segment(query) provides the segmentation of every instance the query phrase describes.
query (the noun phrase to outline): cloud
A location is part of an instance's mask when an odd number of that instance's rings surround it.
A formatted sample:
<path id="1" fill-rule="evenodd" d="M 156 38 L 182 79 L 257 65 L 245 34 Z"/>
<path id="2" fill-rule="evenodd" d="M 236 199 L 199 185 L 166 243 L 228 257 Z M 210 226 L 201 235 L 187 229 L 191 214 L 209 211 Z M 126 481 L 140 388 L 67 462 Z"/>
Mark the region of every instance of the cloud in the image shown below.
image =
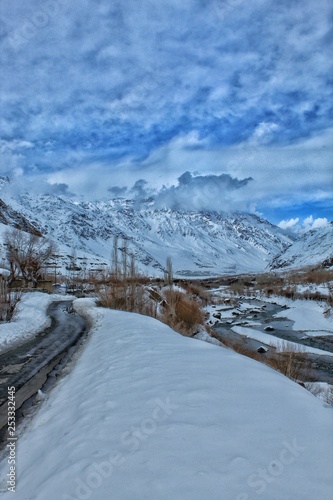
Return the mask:
<path id="1" fill-rule="evenodd" d="M 163 186 L 160 190 L 149 185 L 148 181 L 141 179 L 137 181 L 131 188 L 118 188 L 120 187 L 109 188 L 109 192 L 115 195 L 132 199 L 139 203 L 149 199 L 150 206 L 158 208 L 167 208 L 176 209 L 184 211 L 197 210 L 208 210 L 221 211 L 244 210 L 246 203 L 241 195 L 239 197 L 239 191 L 245 188 L 254 179 L 248 178 L 240 180 L 227 174 L 213 175 L 194 175 L 187 170 L 178 178 L 177 183 L 169 186 Z"/>
<path id="2" fill-rule="evenodd" d="M 110 187 L 108 188 L 108 192 L 111 193 L 112 196 L 116 198 L 120 198 L 125 195 L 127 191 L 127 187 L 113 186 L 115 187 Z"/>
<path id="3" fill-rule="evenodd" d="M 298 217 L 296 218 L 292 218 L 288 220 L 283 220 L 278 223 L 278 227 L 282 228 L 283 229 L 290 229 L 294 227 L 298 223 L 300 219 Z"/>
<path id="4" fill-rule="evenodd" d="M 246 186 L 253 180 L 251 177 L 241 180 L 232 177 L 228 174 L 212 175 L 201 175 L 193 176 L 188 170 L 178 178 L 178 184 L 170 187 L 163 187 L 155 198 L 155 205 L 158 207 L 166 207 L 183 210 L 213 210 L 220 211 L 245 210 L 244 201 L 239 195 L 237 191 Z"/>
<path id="5" fill-rule="evenodd" d="M 140 8 L 131 0 L 111 4 L 106 0 L 87 0 L 83 5 L 65 0 L 53 0 L 54 12 L 36 0 L 21 4 L 3 0 L 1 13 L 4 35 L 1 42 L 2 70 L 6 76 L 1 83 L 3 99 L 1 128 L 8 139 L 22 139 L 35 144 L 36 151 L 47 168 L 52 169 L 53 162 L 44 161 L 46 141 L 52 140 L 55 154 L 91 141 L 91 133 L 97 134 L 101 139 L 96 146 L 97 153 L 128 155 L 131 150 L 140 150 L 143 143 L 148 153 L 182 133 L 197 133 L 213 146 L 235 144 L 251 138 L 265 144 L 288 143 L 297 138 L 306 137 L 330 123 L 331 85 L 327 76 L 331 62 L 329 50 L 330 4 L 325 0 L 319 0 L 320 7 L 308 1 L 277 4 L 272 0 L 261 0 L 229 2 L 188 0 L 181 3 L 169 0 L 157 4 L 147 0 L 140 1 Z M 25 35 L 25 42 L 15 48 L 11 43 L 13 34 L 20 33 L 27 22 L 33 27 L 31 35 Z M 25 167 L 29 164 L 28 154 Z"/>
<path id="6" fill-rule="evenodd" d="M 67 184 L 63 183 L 56 183 L 52 184 L 46 183 L 38 188 L 38 192 L 43 192 L 43 191 L 47 194 L 52 194 L 56 196 L 58 196 L 62 195 L 67 197 L 71 197 L 75 196 L 74 193 L 69 192 L 69 187 Z"/>
<path id="7" fill-rule="evenodd" d="M 38 173 L 33 176 L 28 177 L 24 175 L 24 172 L 18 169 L 17 172 L 12 172 L 11 177 L 7 177 L 8 181 L 2 187 L 1 196 L 17 197 L 23 194 L 30 194 L 34 195 L 47 194 L 56 196 L 75 197 L 75 194 L 70 191 L 68 185 L 64 183 L 49 183 L 44 177 L 39 175 Z"/>
<path id="8" fill-rule="evenodd" d="M 331 30 L 332 6 L 330 0 L 279 2 L 272 0 L 206 0 L 166 0 L 162 2 L 123 0 L 119 2 L 88 0 L 81 2 L 62 0 L 18 2 L 2 0 L 1 11 L 0 65 L 2 69 L 0 130 L 1 154 L 0 172 L 8 176 L 14 171 L 28 179 L 38 179 L 37 185 L 44 189 L 41 178 L 50 184 L 68 185 L 68 190 L 79 197 L 92 199 L 123 195 L 125 191 L 112 191 L 112 186 L 131 188 L 140 179 L 148 180 L 149 186 L 141 185 L 141 190 L 165 188 L 157 200 L 190 207 L 206 205 L 220 207 L 252 206 L 254 210 L 279 212 L 282 207 L 301 205 L 307 201 L 325 203 L 331 198 L 332 172 L 332 85 Z M 197 178 L 211 175 L 220 176 L 222 171 L 233 179 L 255 179 L 240 189 L 230 189 L 220 181 Z M 187 170 L 197 173 L 187 188 L 176 180 Z M 217 196 L 202 193 L 216 192 Z"/>
<path id="9" fill-rule="evenodd" d="M 136 181 L 133 187 L 129 190 L 129 194 L 131 198 L 133 198 L 137 201 L 142 201 L 147 198 L 152 194 L 153 194 L 153 190 L 149 189 L 147 180 L 141 179 L 137 181 Z"/>
<path id="10" fill-rule="evenodd" d="M 283 220 L 278 223 L 278 226 L 283 229 L 288 230 L 297 234 L 306 232 L 312 229 L 328 226 L 329 222 L 326 218 L 315 218 L 311 215 L 301 221 L 300 218 L 292 218 L 289 220 Z"/>
<path id="11" fill-rule="evenodd" d="M 310 215 L 310 216 L 304 219 L 303 224 L 304 229 L 307 230 L 323 227 L 328 225 L 329 223 L 330 222 L 326 219 L 328 218 L 320 218 L 314 219 L 312 215 Z"/>

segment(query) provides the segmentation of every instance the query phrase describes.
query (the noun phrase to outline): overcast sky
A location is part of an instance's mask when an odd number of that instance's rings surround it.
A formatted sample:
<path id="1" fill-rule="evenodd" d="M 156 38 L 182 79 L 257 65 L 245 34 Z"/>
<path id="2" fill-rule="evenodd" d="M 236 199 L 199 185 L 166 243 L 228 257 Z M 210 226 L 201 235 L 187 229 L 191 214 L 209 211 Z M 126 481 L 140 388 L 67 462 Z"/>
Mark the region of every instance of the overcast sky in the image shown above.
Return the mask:
<path id="1" fill-rule="evenodd" d="M 333 5 L 330 0 L 75 0 L 1 0 L 0 15 L 1 90 L 0 143 L 1 159 L 0 174 L 14 177 L 16 188 L 64 194 L 81 199 L 105 199 L 114 196 L 141 197 L 153 195 L 158 206 L 166 205 L 192 209 L 247 210 L 258 213 L 276 223 L 283 220 L 286 227 L 319 224 L 322 219 L 332 220 L 333 148 L 333 101 L 332 97 Z"/>

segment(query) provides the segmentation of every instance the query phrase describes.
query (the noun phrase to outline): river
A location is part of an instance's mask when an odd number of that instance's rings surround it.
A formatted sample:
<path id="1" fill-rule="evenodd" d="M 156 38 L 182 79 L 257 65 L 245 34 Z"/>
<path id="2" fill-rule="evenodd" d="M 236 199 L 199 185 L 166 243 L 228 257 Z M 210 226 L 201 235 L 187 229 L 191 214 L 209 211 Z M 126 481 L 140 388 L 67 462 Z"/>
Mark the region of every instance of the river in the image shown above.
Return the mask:
<path id="1" fill-rule="evenodd" d="M 219 318 L 213 328 L 218 337 L 222 341 L 226 339 L 231 346 L 241 343 L 248 349 L 254 352 L 262 345 L 269 349 L 270 355 L 274 355 L 275 348 L 264 344 L 252 338 L 234 332 L 232 328 L 236 326 L 241 326 L 268 334 L 272 337 L 272 342 L 279 341 L 287 341 L 310 347 L 312 347 L 333 353 L 333 335 L 318 337 L 307 337 L 305 332 L 293 330 L 294 322 L 286 317 L 275 317 L 276 314 L 288 309 L 273 302 L 268 302 L 255 299 L 240 299 L 237 307 L 230 308 L 232 319 L 228 318 Z M 306 354 L 311 364 L 311 381 L 327 382 L 333 385 L 333 357 L 329 355 Z M 249 304 L 252 308 L 241 307 L 245 304 Z M 219 316 L 219 309 L 216 305 L 216 315 Z M 264 330 L 269 327 L 270 331 Z M 224 313 L 227 310 L 223 308 Z M 264 362 L 264 353 L 262 359 Z"/>

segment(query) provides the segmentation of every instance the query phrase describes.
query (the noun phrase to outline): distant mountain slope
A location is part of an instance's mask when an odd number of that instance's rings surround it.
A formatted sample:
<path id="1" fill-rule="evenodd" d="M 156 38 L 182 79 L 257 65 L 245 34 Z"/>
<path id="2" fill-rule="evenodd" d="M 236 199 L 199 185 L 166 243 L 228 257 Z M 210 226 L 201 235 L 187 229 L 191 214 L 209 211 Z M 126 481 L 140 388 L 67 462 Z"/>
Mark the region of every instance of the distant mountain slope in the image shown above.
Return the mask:
<path id="1" fill-rule="evenodd" d="M 270 269 L 289 268 L 295 268 L 304 266 L 321 264 L 325 262 L 333 261 L 333 221 L 329 225 L 319 228 L 311 230 L 302 235 L 301 237 L 285 250 L 276 256 L 272 261 L 270 265 Z"/>
<path id="2" fill-rule="evenodd" d="M 86 257 L 91 261 L 109 263 L 114 235 L 127 239 L 129 253 L 135 255 L 140 270 L 160 275 L 164 268 L 167 256 L 171 257 L 176 274 L 198 276 L 247 272 L 259 272 L 264 270 L 273 256 L 287 248 L 294 241 L 277 227 L 253 214 L 202 212 L 184 212 L 168 209 L 156 209 L 148 202 L 136 206 L 133 201 L 121 199 L 95 203 L 75 202 L 72 199 L 50 195 L 35 196 L 27 194 L 9 202 L 16 209 L 45 235 L 59 242 L 63 254 L 71 253 L 75 249 L 77 256 Z"/>
<path id="3" fill-rule="evenodd" d="M 2 200 L 0 198 L 0 223 L 5 225 L 12 226 L 18 229 L 40 236 L 43 234 L 20 213 L 14 210 L 9 206 Z"/>

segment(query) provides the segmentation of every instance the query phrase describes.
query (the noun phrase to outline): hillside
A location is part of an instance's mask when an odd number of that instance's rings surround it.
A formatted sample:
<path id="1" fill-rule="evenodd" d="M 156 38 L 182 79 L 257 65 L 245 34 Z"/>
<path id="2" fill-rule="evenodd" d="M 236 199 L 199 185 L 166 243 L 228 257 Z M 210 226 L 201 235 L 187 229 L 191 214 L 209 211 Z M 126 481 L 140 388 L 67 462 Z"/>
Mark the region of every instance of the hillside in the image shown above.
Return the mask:
<path id="1" fill-rule="evenodd" d="M 270 269 L 289 269 L 312 265 L 317 265 L 321 264 L 328 265 L 333 262 L 333 221 L 329 225 L 319 228 L 313 229 L 305 233 L 296 241 L 273 259 L 270 265 Z"/>
<path id="2" fill-rule="evenodd" d="M 42 236 L 42 233 L 32 224 L 20 213 L 14 210 L 9 206 L 2 200 L 0 198 L 0 224 L 7 226 L 11 226 L 30 233 L 35 234 L 38 236 Z"/>
<path id="3" fill-rule="evenodd" d="M 130 200 L 117 199 L 106 202 L 76 202 L 69 198 L 46 195 L 35 196 L 26 194 L 15 199 L 6 200 L 44 235 L 57 241 L 64 259 L 75 251 L 77 258 L 87 258 L 88 264 L 109 265 L 114 235 L 128 241 L 128 254 L 134 254 L 139 270 L 160 276 L 164 268 L 167 256 L 171 256 L 176 275 L 207 276 L 211 275 L 263 271 L 274 256 L 289 246 L 293 241 L 284 231 L 255 215 L 242 213 L 190 212 L 168 209 L 155 209 L 148 200 L 139 206 Z"/>

